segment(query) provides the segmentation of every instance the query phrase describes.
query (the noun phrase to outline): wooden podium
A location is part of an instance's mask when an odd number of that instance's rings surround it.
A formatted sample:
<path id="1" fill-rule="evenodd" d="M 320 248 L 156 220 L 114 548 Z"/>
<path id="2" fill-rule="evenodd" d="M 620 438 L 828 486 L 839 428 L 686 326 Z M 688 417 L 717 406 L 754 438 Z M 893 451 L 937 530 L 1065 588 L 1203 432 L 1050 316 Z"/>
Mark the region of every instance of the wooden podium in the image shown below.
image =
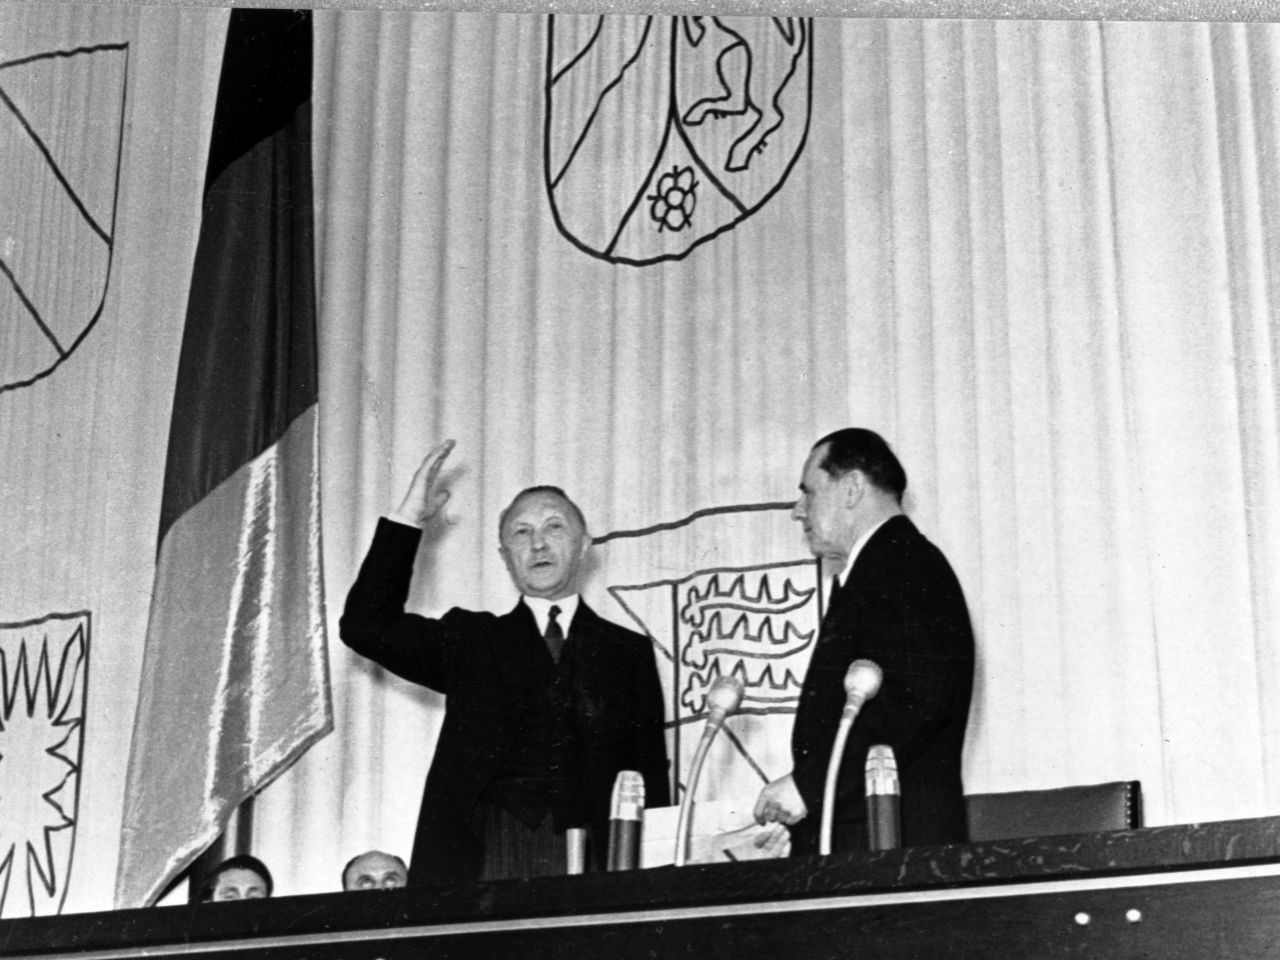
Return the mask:
<path id="1" fill-rule="evenodd" d="M 577 960 L 712 958 L 791 960 L 795 958 L 1123 958 L 1280 958 L 1280 817 L 1091 834 L 746 863 L 660 868 L 622 873 L 481 884 L 452 884 L 384 892 L 353 892 L 0 922 L 0 958 L 75 957 L 87 960 L 134 957 L 216 960 L 416 960 L 550 957 Z"/>

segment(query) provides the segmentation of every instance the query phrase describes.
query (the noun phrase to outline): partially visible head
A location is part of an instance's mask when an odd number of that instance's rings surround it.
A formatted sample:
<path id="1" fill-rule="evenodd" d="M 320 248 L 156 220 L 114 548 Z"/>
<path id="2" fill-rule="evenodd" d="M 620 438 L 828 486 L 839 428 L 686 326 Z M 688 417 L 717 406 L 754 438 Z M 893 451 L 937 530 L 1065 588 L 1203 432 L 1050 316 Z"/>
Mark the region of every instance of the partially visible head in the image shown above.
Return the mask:
<path id="1" fill-rule="evenodd" d="M 200 901 L 205 902 L 266 898 L 272 896 L 273 882 L 269 869 L 259 860 L 251 855 L 237 855 L 221 862 L 206 877 L 201 888 Z"/>
<path id="2" fill-rule="evenodd" d="M 400 857 L 374 850 L 357 855 L 348 862 L 342 871 L 342 886 L 344 891 L 388 889 L 404 887 L 407 881 L 407 866 Z"/>
<path id="3" fill-rule="evenodd" d="M 891 494 L 900 505 L 907 485 L 907 479 L 904 468 L 885 440 L 873 431 L 861 428 L 846 428 L 829 434 L 815 443 L 814 450 L 825 445 L 825 451 L 818 464 L 832 478 L 842 476 L 857 469 L 880 491 Z"/>
<path id="4" fill-rule="evenodd" d="M 561 489 L 551 486 L 537 486 L 521 491 L 499 517 L 500 552 L 515 585 L 524 595 L 556 600 L 577 592 L 579 574 L 591 543 L 582 512 Z"/>
<path id="5" fill-rule="evenodd" d="M 791 516 L 801 523 L 813 553 L 818 556 L 837 557 L 848 554 L 868 523 L 880 519 L 886 511 L 893 512 L 900 506 L 907 482 L 904 469 L 883 438 L 871 431 L 859 428 L 847 428 L 827 435 L 815 443 L 804 465 L 800 486 L 801 492 Z"/>

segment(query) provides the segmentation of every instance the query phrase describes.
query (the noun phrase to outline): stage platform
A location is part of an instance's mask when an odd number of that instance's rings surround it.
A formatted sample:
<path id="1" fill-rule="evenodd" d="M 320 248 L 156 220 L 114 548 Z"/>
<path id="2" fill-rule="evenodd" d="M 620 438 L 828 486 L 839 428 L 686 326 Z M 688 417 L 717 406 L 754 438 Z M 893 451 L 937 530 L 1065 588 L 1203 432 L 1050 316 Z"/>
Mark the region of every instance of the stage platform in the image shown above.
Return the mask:
<path id="1" fill-rule="evenodd" d="M 1280 818 L 1263 818 L 1080 835 L 747 863 L 659 868 L 616 874 L 294 897 L 0 922 L 0 956 L 4 958 L 201 958 L 205 960 L 401 960 L 501 958 L 579 960 L 881 958 L 1162 958 L 1280 958 Z"/>

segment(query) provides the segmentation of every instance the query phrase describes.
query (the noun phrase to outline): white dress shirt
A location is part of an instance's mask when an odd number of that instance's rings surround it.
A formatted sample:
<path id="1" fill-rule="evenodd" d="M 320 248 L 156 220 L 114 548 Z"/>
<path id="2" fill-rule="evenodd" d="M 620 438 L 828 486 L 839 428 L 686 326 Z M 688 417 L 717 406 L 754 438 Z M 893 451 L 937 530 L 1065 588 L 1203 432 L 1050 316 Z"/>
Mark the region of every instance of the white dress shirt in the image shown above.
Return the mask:
<path id="1" fill-rule="evenodd" d="M 570 625 L 580 602 L 578 593 L 552 601 L 548 599 L 536 597 L 524 596 L 523 600 L 533 613 L 537 622 L 539 633 L 545 635 L 549 619 L 550 607 L 554 605 L 559 607 L 561 612 L 557 619 L 566 638 L 570 632 Z"/>

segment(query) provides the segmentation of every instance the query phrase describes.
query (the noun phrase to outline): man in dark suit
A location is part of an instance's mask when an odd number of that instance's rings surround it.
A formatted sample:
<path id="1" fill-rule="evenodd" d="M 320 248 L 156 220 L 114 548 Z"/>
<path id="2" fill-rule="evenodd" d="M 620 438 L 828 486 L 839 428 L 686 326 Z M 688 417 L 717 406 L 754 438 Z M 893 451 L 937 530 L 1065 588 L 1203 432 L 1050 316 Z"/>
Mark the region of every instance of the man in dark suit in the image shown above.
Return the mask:
<path id="1" fill-rule="evenodd" d="M 629 769 L 642 773 L 650 806 L 669 803 L 663 704 L 650 640 L 601 618 L 577 595 L 579 575 L 591 543 L 581 511 L 558 487 L 533 487 L 519 493 L 499 519 L 500 551 L 522 600 L 504 616 L 453 608 L 437 620 L 404 612 L 422 526 L 439 512 L 450 495 L 436 486 L 437 476 L 454 443 L 448 440 L 426 455 L 400 508 L 380 524 L 348 599 L 339 629 L 345 644 L 400 676 L 447 695 L 444 721 L 426 783 L 410 864 L 409 883 L 552 875 L 566 872 L 566 829 L 589 828 L 594 862 L 602 863 L 612 787 L 618 770 Z"/>
<path id="2" fill-rule="evenodd" d="M 765 786 L 754 811 L 759 822 L 777 821 L 792 825 L 793 849 L 798 853 L 816 852 L 827 765 L 846 696 L 843 685 L 846 669 L 856 659 L 871 659 L 883 669 L 879 693 L 862 707 L 848 740 L 837 785 L 833 815 L 833 851 L 868 848 L 864 767 L 869 746 L 886 743 L 894 750 L 901 787 L 901 830 L 903 846 L 965 841 L 967 832 L 960 765 L 973 681 L 974 641 L 962 589 L 944 556 L 901 511 L 906 473 L 884 440 L 872 431 L 850 428 L 827 435 L 813 447 L 805 463 L 793 517 L 801 523 L 813 553 L 822 561 L 825 575 L 837 574 L 801 693 L 792 736 L 793 772 Z"/>

